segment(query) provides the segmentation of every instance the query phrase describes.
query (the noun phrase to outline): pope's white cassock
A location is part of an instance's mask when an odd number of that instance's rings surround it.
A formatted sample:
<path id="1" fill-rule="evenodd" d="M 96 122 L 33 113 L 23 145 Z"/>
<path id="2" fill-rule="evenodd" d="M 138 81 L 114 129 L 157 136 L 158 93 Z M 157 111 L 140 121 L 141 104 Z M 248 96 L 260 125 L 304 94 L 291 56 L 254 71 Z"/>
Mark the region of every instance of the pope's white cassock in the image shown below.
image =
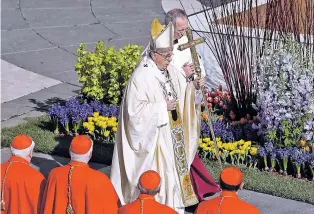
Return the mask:
<path id="1" fill-rule="evenodd" d="M 158 202 L 165 204 L 173 208 L 180 213 L 184 214 L 184 207 L 192 205 L 198 202 L 193 190 L 189 173 L 189 167 L 193 160 L 197 145 L 184 142 L 183 129 L 181 122 L 181 113 L 178 114 L 178 119 L 174 122 L 172 115 L 167 109 L 166 99 L 180 99 L 177 95 L 181 95 L 178 77 L 174 71 L 173 66 L 169 66 L 168 71 L 163 72 L 159 70 L 154 61 L 149 57 L 144 57 L 132 75 L 125 90 L 120 112 L 118 129 L 116 137 L 116 142 L 113 157 L 111 175 L 111 180 L 116 190 L 122 205 L 133 201 L 138 197 L 139 191 L 137 187 L 140 175 L 147 170 L 155 170 L 161 175 L 161 188 L 159 193 L 155 197 Z M 171 23 L 161 34 L 169 33 L 167 29 L 171 29 L 168 44 L 172 47 L 172 40 L 173 30 Z M 153 40 L 158 49 L 158 41 Z M 177 101 L 177 107 L 179 107 L 181 103 Z"/>

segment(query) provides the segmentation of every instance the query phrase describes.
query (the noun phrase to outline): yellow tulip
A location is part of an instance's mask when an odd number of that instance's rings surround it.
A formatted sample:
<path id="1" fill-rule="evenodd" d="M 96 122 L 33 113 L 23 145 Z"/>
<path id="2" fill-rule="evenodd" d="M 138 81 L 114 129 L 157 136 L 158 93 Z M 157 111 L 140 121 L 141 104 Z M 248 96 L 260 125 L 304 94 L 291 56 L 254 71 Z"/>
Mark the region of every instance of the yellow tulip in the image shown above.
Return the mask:
<path id="1" fill-rule="evenodd" d="M 200 138 L 198 142 L 200 144 L 204 143 L 203 142 L 202 138 Z"/>
<path id="2" fill-rule="evenodd" d="M 204 148 L 208 145 L 206 143 L 202 143 L 200 146 L 202 148 Z"/>
<path id="3" fill-rule="evenodd" d="M 93 115 L 93 117 L 98 117 L 99 116 L 99 112 L 95 112 L 91 115 Z"/>
<path id="4" fill-rule="evenodd" d="M 206 143 L 207 143 L 211 140 L 209 138 L 205 138 L 202 140 Z"/>
<path id="5" fill-rule="evenodd" d="M 108 130 L 104 132 L 104 136 L 107 137 L 109 136 L 110 132 L 110 130 L 109 132 Z"/>
<path id="6" fill-rule="evenodd" d="M 257 153 L 257 148 L 255 147 L 251 147 L 250 152 L 251 155 L 256 155 Z"/>
<path id="7" fill-rule="evenodd" d="M 217 144 L 218 148 L 222 148 L 222 142 L 218 141 Z"/>
<path id="8" fill-rule="evenodd" d="M 203 150 L 205 151 L 209 151 L 211 149 L 208 147 L 204 147 Z"/>

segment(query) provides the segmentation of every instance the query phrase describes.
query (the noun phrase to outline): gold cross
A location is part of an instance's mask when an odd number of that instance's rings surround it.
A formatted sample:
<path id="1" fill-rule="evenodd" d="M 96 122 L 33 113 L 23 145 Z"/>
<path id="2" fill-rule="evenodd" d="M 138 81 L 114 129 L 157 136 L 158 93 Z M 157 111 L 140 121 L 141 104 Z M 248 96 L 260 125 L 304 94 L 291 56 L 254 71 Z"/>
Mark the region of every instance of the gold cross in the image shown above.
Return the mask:
<path id="1" fill-rule="evenodd" d="M 193 40 L 193 37 L 192 30 L 189 28 L 186 32 L 188 40 L 188 42 L 184 44 L 178 46 L 178 50 L 182 51 L 188 48 L 190 48 L 191 53 L 193 62 L 195 69 L 196 72 L 198 76 L 201 76 L 201 72 L 200 65 L 198 57 L 195 46 L 197 45 L 205 42 L 205 38 L 203 37 L 201 37 L 195 40 Z"/>

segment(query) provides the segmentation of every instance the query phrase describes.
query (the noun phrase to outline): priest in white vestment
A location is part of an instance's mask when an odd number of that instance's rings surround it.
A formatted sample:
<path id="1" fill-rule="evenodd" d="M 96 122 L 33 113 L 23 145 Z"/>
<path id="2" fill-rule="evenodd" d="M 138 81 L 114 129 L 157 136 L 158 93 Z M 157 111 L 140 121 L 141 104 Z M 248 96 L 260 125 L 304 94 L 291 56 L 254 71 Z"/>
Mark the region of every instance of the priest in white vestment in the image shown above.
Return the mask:
<path id="1" fill-rule="evenodd" d="M 142 173 L 148 170 L 154 170 L 158 172 L 161 177 L 161 184 L 159 193 L 155 197 L 158 202 L 174 208 L 179 213 L 184 213 L 184 208 L 199 203 L 192 187 L 189 172 L 189 165 L 192 161 L 193 154 L 197 145 L 184 142 L 183 127 L 180 111 L 180 104 L 178 94 L 181 94 L 178 84 L 178 79 L 173 67 L 169 66 L 172 57 L 173 45 L 173 26 L 171 22 L 165 28 L 155 19 L 152 24 L 151 31 L 151 42 L 149 50 L 149 56 L 144 57 L 132 75 L 125 90 L 119 117 L 119 123 L 113 157 L 111 173 L 111 180 L 116 190 L 122 205 L 134 201 L 138 196 L 139 192 L 137 187 L 139 178 Z"/>
<path id="2" fill-rule="evenodd" d="M 195 73 L 195 69 L 193 63 L 190 49 L 188 48 L 182 51 L 178 50 L 179 45 L 187 44 L 188 40 L 186 32 L 189 27 L 188 22 L 188 18 L 184 10 L 178 9 L 173 9 L 166 14 L 165 23 L 166 25 L 170 22 L 174 24 L 174 41 L 173 58 L 170 65 L 176 68 L 174 70 L 179 79 L 178 83 L 180 90 L 180 111 L 182 115 L 184 125 L 184 134 L 186 143 L 198 145 L 198 141 L 200 136 L 201 106 L 201 103 L 203 96 L 201 89 L 204 85 L 205 71 L 202 59 L 199 57 L 199 61 L 201 72 L 201 77 L 198 77 Z M 188 165 L 192 165 L 191 170 L 191 174 L 194 190 L 197 195 L 199 200 L 203 200 L 205 194 L 213 194 L 219 192 L 220 189 L 215 180 L 209 173 L 200 159 L 197 153 L 197 145 L 192 152 L 191 150 L 189 159 L 193 161 Z"/>

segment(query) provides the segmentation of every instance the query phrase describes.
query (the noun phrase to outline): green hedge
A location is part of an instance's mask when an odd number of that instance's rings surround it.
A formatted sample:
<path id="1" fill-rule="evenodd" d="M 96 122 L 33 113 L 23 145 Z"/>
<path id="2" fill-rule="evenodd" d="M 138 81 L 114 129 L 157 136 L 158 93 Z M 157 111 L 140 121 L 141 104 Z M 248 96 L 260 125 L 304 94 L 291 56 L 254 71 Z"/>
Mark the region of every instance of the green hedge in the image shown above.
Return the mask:
<path id="1" fill-rule="evenodd" d="M 262 172 L 256 169 L 251 168 L 247 168 L 244 166 L 238 166 L 244 173 L 245 189 L 260 192 L 285 198 L 306 202 L 314 205 L 314 182 L 309 182 L 279 175 L 266 172 Z M 1 142 L 3 146 L 8 147 L 14 136 L 22 133 L 30 135 L 36 143 L 35 151 L 50 154 L 52 153 L 56 144 L 56 137 L 50 129 L 49 117 L 45 116 L 29 120 L 28 123 L 19 125 L 15 127 L 6 128 L 2 129 Z M 206 165 L 212 175 L 218 180 L 220 171 L 220 169 L 217 162 L 209 162 Z M 228 164 L 223 167 L 229 166 Z"/>
<path id="2" fill-rule="evenodd" d="M 289 176 L 283 176 L 278 174 L 274 174 L 269 172 L 263 172 L 257 169 L 251 168 L 247 168 L 244 166 L 235 166 L 239 168 L 244 172 L 244 177 L 245 189 L 272 195 L 284 198 L 291 199 L 308 203 L 314 204 L 314 181 L 311 182 L 303 180 L 298 180 Z M 219 180 L 220 168 L 217 162 L 209 162 L 206 164 L 209 171 L 212 175 L 217 181 Z M 231 166 L 229 165 L 224 165 L 224 167 Z"/>

